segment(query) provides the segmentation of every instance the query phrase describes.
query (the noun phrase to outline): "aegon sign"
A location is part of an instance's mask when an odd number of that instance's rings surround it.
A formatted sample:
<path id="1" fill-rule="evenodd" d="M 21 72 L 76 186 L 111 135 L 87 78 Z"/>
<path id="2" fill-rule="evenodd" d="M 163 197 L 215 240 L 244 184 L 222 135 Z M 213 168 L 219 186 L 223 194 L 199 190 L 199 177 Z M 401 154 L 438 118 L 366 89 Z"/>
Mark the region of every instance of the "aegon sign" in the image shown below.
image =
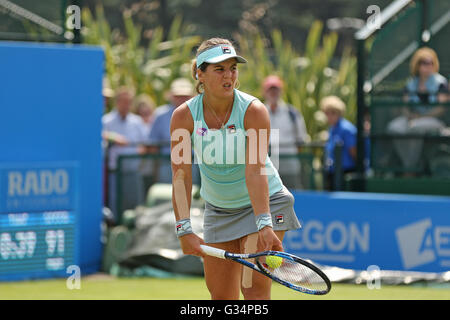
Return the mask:
<path id="1" fill-rule="evenodd" d="M 428 272 L 447 272 L 450 264 L 450 198 L 429 196 L 339 192 L 332 193 L 320 192 L 292 191 L 295 198 L 294 209 L 302 225 L 301 229 L 288 231 L 284 238 L 283 247 L 286 251 L 320 264 L 358 270 L 366 270 L 374 264 L 382 270 L 402 270 Z"/>
<path id="2" fill-rule="evenodd" d="M 301 229 L 287 232 L 285 238 L 286 249 L 307 258 L 320 262 L 334 263 L 338 262 L 349 263 L 354 262 L 358 254 L 365 254 L 369 252 L 370 248 L 370 225 L 366 223 L 346 222 L 338 220 L 326 221 L 311 219 L 312 220 L 301 221 L 302 225 Z"/>
<path id="3" fill-rule="evenodd" d="M 305 249 L 314 251 L 329 250 L 335 252 L 339 252 L 344 250 L 348 252 L 354 252 L 356 249 L 366 253 L 369 249 L 370 231 L 369 224 L 365 223 L 361 225 L 352 222 L 346 223 L 337 220 L 324 223 L 318 220 L 309 220 L 305 223 L 302 223 L 302 229 L 297 233 L 293 235 L 297 240 L 291 247 L 300 250 Z"/>

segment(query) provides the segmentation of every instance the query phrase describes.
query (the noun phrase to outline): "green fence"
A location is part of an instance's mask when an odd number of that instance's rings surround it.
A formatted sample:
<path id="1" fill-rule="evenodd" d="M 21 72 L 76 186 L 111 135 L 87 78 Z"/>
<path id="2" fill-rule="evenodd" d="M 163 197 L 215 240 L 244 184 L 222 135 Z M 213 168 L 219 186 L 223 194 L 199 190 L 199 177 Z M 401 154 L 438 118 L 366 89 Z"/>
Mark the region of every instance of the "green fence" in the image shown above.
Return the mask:
<path id="1" fill-rule="evenodd" d="M 441 61 L 440 73 L 447 77 L 450 76 L 450 46 L 448 46 L 448 39 L 450 32 L 450 1 L 444 0 L 419 0 L 415 1 L 394 1 L 406 4 L 382 26 L 364 39 L 366 54 L 366 71 L 364 85 L 364 91 L 372 96 L 402 91 L 405 83 L 405 79 L 409 76 L 409 61 L 414 52 L 420 47 L 425 46 L 433 48 L 437 53 Z"/>
<path id="2" fill-rule="evenodd" d="M 171 196 L 171 185 L 170 156 L 161 154 L 131 154 L 129 155 L 122 155 L 117 158 L 117 170 L 109 171 L 107 174 L 109 188 L 114 188 L 107 194 L 114 195 L 107 200 L 116 215 L 117 222 L 121 222 L 123 213 L 126 209 L 133 209 L 139 205 L 151 206 L 156 205 L 154 198 L 164 199 L 170 202 Z M 323 187 L 323 182 L 324 176 L 322 170 L 323 145 L 316 145 L 302 146 L 302 150 L 296 154 L 280 154 L 278 167 L 283 168 L 290 168 L 287 172 L 281 169 L 280 175 L 285 185 L 290 189 L 307 190 L 321 190 Z M 193 193 L 198 192 L 200 184 L 200 175 L 197 166 L 194 161 L 193 170 Z M 158 190 L 159 194 L 155 195 L 153 190 Z M 158 188 L 151 188 L 158 184 Z"/>
<path id="3" fill-rule="evenodd" d="M 402 176 L 419 177 L 442 178 L 450 179 L 450 103 L 440 104 L 417 105 L 404 103 L 401 98 L 377 98 L 372 101 L 371 107 L 371 167 L 378 178 L 383 177 Z M 408 111 L 412 111 L 419 107 L 428 111 L 437 110 L 439 116 L 432 118 L 424 118 L 420 120 L 408 119 L 406 115 Z"/>
<path id="4" fill-rule="evenodd" d="M 449 170 L 449 151 L 450 139 L 448 132 L 450 125 L 449 104 L 437 105 L 416 105 L 403 103 L 404 88 L 410 75 L 410 60 L 417 49 L 424 46 L 430 47 L 436 51 L 440 62 L 439 73 L 448 79 L 450 75 L 450 47 L 448 43 L 450 32 L 450 0 L 396 0 L 383 10 L 375 23 L 369 23 L 355 34 L 358 52 L 358 114 L 357 118 L 358 138 L 358 177 L 351 187 L 361 190 L 380 192 L 415 193 L 429 194 L 430 189 L 433 189 L 433 181 L 440 185 L 450 183 Z M 412 119 L 400 120 L 407 110 L 412 110 L 419 107 L 431 109 L 439 107 L 445 109 L 437 118 L 441 125 L 430 125 L 436 130 L 411 130 L 403 132 L 397 130 L 402 121 L 411 121 Z M 370 150 L 366 150 L 364 125 L 369 118 L 371 126 L 370 135 Z M 364 161 L 366 152 L 370 152 L 370 165 L 373 176 L 366 176 Z M 409 189 L 412 177 L 427 182 L 423 184 L 417 181 L 420 188 Z M 437 194 L 450 194 L 445 188 L 435 188 Z"/>
<path id="5" fill-rule="evenodd" d="M 68 28 L 66 22 L 71 15 L 80 13 L 78 9 L 81 8 L 81 1 L 77 0 L 47 0 L 43 1 L 29 0 L 0 0 L 0 40 L 7 40 L 31 41 L 52 42 L 80 42 L 80 28 Z M 71 23 L 76 20 L 74 15 L 74 19 L 70 19 Z"/>

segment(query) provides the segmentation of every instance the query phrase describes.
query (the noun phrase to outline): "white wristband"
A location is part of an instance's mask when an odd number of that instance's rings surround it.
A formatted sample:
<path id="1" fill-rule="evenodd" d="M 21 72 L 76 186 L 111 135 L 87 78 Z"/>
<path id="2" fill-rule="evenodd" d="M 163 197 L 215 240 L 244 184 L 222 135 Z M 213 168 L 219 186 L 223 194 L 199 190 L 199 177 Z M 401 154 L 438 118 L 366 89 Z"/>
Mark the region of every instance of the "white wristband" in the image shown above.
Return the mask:
<path id="1" fill-rule="evenodd" d="M 184 235 L 193 233 L 193 231 L 191 225 L 191 220 L 189 219 L 183 219 L 176 222 L 175 226 L 177 237 L 179 237 L 184 236 Z"/>
<path id="2" fill-rule="evenodd" d="M 273 227 L 271 214 L 269 213 L 264 213 L 256 216 L 256 223 L 258 231 L 259 231 L 265 227 L 268 226 Z"/>

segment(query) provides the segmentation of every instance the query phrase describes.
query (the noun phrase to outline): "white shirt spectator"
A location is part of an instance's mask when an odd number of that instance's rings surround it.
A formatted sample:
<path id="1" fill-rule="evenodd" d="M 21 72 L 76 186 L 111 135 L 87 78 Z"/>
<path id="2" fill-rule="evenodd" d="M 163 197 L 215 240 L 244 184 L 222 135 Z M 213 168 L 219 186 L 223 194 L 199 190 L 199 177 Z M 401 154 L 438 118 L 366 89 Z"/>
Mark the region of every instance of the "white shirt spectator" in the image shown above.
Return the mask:
<path id="1" fill-rule="evenodd" d="M 275 110 L 267 106 L 269 112 L 271 125 L 270 141 L 271 149 L 271 160 L 277 169 L 281 176 L 284 184 L 289 188 L 302 189 L 300 181 L 301 173 L 301 165 L 299 159 L 295 158 L 285 158 L 279 157 L 279 155 L 294 154 L 298 154 L 298 144 L 306 142 L 307 136 L 306 128 L 303 116 L 291 106 L 290 106 L 280 99 Z"/>
<path id="2" fill-rule="evenodd" d="M 292 106 L 285 103 L 282 99 L 282 95 L 284 84 L 281 78 L 276 75 L 270 75 L 263 80 L 262 86 L 265 103 L 270 116 L 271 128 L 270 140 L 271 150 L 271 160 L 277 169 L 286 187 L 291 188 L 302 188 L 300 183 L 301 173 L 301 165 L 298 157 L 279 157 L 279 155 L 295 155 L 298 151 L 298 144 L 306 142 L 308 136 L 303 116 Z"/>
<path id="3" fill-rule="evenodd" d="M 279 152 L 286 154 L 297 154 L 297 144 L 306 142 L 307 134 L 305 123 L 302 115 L 297 111 L 294 118 L 290 115 L 289 106 L 284 101 L 280 101 L 275 111 L 267 106 L 269 112 L 271 125 L 271 134 L 270 141 L 272 146 L 277 142 L 273 140 L 277 133 L 279 137 Z M 278 134 L 275 130 L 278 130 Z"/>
<path id="4" fill-rule="evenodd" d="M 104 115 L 102 119 L 103 130 L 117 133 L 123 136 L 127 139 L 129 146 L 123 146 L 113 145 L 109 148 L 108 161 L 108 166 L 110 170 L 115 170 L 117 166 L 117 159 L 119 155 L 130 154 L 138 154 L 138 148 L 137 144 L 145 142 L 147 138 L 143 129 L 142 128 L 142 121 L 140 117 L 129 112 L 124 120 L 115 109 L 109 113 Z"/>

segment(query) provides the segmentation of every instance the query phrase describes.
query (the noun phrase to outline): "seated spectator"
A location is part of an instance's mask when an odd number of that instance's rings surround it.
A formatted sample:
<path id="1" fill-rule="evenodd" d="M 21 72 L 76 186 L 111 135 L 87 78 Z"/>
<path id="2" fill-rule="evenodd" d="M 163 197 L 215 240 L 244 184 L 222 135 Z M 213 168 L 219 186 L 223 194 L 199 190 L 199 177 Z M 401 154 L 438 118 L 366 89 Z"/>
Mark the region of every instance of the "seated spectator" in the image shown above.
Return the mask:
<path id="1" fill-rule="evenodd" d="M 356 160 L 357 129 L 352 123 L 343 117 L 346 107 L 344 102 L 339 98 L 335 96 L 329 96 L 322 99 L 320 103 L 320 109 L 326 114 L 329 127 L 329 136 L 325 148 L 325 167 L 326 175 L 325 184 L 325 189 L 332 191 L 341 189 L 342 185 L 336 186 L 337 182 L 335 181 L 337 168 L 336 165 L 336 146 L 341 146 L 341 157 L 340 161 L 342 173 L 342 178 L 347 174 L 355 171 L 356 167 L 355 159 Z M 342 179 L 341 184 L 342 184 L 344 179 Z"/>
<path id="2" fill-rule="evenodd" d="M 283 82 L 278 76 L 270 75 L 264 79 L 262 86 L 264 99 L 264 102 L 269 112 L 271 125 L 271 134 L 270 138 L 271 152 L 271 160 L 277 168 L 283 182 L 287 188 L 301 189 L 300 170 L 301 168 L 299 158 L 281 158 L 277 159 L 278 155 L 294 155 L 298 153 L 298 148 L 300 144 L 305 143 L 308 137 L 303 116 L 296 108 L 288 104 L 282 100 L 283 86 Z"/>
<path id="3" fill-rule="evenodd" d="M 396 118 L 389 123 L 387 127 L 388 133 L 395 134 L 416 134 L 423 135 L 431 133 L 437 133 L 446 126 L 442 119 L 445 112 L 445 108 L 441 106 L 427 106 L 427 104 L 445 103 L 448 98 L 448 84 L 446 79 L 438 73 L 439 69 L 439 61 L 437 55 L 434 50 L 425 47 L 416 51 L 411 60 L 410 66 L 411 76 L 406 85 L 405 90 L 404 101 L 415 105 L 403 108 L 402 115 Z M 400 159 L 407 175 L 409 175 L 421 168 L 420 163 L 424 140 L 415 138 L 413 139 L 395 139 L 393 142 L 396 153 Z"/>

